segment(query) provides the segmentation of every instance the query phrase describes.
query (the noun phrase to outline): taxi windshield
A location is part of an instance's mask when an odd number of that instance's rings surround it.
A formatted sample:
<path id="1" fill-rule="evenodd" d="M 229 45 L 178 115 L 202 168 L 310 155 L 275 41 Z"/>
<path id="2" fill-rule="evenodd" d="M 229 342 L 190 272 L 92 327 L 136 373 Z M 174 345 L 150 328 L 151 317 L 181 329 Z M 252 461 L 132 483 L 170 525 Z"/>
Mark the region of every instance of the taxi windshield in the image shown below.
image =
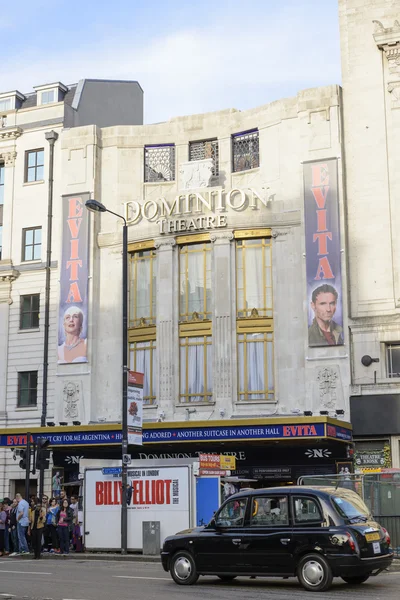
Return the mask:
<path id="1" fill-rule="evenodd" d="M 332 495 L 332 500 L 335 508 L 341 517 L 352 520 L 357 519 L 366 521 L 370 516 L 370 512 L 360 496 L 354 492 L 342 491 L 338 490 L 335 494 Z"/>

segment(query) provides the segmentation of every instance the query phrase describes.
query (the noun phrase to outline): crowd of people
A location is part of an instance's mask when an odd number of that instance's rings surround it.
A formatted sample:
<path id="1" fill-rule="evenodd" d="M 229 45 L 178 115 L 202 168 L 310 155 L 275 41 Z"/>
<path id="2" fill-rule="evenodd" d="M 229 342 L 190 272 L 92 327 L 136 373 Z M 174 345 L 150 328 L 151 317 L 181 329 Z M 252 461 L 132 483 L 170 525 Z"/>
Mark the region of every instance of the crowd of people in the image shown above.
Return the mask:
<path id="1" fill-rule="evenodd" d="M 79 520 L 79 499 L 73 496 L 69 500 L 65 491 L 61 490 L 58 496 L 50 499 L 45 495 L 40 498 L 30 497 L 29 502 L 18 493 L 12 501 L 9 497 L 0 501 L 0 557 L 12 557 L 32 553 L 35 559 L 39 559 L 43 551 L 58 554 L 67 554 L 71 551 L 82 552 L 82 544 Z"/>

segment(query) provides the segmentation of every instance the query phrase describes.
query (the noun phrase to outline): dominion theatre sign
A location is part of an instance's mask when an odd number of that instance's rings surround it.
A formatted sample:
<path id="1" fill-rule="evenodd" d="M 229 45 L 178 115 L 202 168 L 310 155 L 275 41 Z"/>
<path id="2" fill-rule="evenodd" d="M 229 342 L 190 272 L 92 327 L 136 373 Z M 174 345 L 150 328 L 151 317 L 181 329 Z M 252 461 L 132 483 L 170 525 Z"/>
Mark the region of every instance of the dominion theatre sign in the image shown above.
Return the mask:
<path id="1" fill-rule="evenodd" d="M 246 210 L 259 210 L 263 205 L 266 209 L 275 198 L 275 194 L 266 195 L 259 193 L 255 188 L 235 188 L 231 190 L 227 190 L 220 188 L 210 188 L 201 192 L 190 192 L 179 194 L 170 203 L 164 196 L 156 199 L 147 200 L 142 204 L 137 201 L 124 202 L 125 210 L 125 217 L 128 225 L 138 224 L 142 219 L 158 224 L 160 234 L 169 234 L 179 232 L 190 232 L 199 230 L 223 228 L 228 226 L 227 215 L 223 214 L 229 211 L 242 212 Z"/>

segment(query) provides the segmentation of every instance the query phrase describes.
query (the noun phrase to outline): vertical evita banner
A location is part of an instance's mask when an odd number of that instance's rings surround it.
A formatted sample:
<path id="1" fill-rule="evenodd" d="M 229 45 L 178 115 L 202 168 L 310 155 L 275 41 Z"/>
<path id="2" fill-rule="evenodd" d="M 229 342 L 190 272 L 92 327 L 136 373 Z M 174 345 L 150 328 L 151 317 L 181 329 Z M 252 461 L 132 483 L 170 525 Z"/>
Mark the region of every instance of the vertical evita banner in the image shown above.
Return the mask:
<path id="1" fill-rule="evenodd" d="M 310 347 L 344 345 L 340 237 L 337 158 L 319 161 L 304 163 L 303 167 L 304 179 L 304 203 L 306 250 L 306 266 L 308 313 L 308 343 Z"/>
<path id="2" fill-rule="evenodd" d="M 144 374 L 132 371 L 128 371 L 128 386 L 127 409 L 128 444 L 142 445 L 142 432 L 143 410 L 143 394 Z"/>
<path id="3" fill-rule="evenodd" d="M 90 197 L 89 193 L 63 196 L 62 257 L 60 275 L 60 294 L 58 336 L 58 364 L 87 362 L 88 301 L 89 234 L 89 212 L 85 207 L 85 203 Z"/>

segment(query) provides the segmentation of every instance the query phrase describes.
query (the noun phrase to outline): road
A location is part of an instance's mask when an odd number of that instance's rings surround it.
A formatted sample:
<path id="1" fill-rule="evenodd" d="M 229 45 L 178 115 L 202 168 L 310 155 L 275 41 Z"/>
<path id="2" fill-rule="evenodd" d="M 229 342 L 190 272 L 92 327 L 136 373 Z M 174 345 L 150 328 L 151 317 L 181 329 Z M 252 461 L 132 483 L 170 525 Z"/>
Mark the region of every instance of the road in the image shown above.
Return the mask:
<path id="1" fill-rule="evenodd" d="M 10 597 L 15 600 L 132 600 L 140 598 L 140 600 L 177 600 L 181 599 L 206 600 L 259 600 L 262 593 L 262 599 L 285 600 L 309 600 L 312 595 L 301 588 L 295 579 L 286 580 L 278 579 L 255 579 L 242 578 L 228 584 L 212 577 L 201 577 L 196 585 L 187 587 L 176 585 L 158 563 L 123 562 L 109 561 L 91 561 L 83 559 L 65 560 L 60 556 L 52 559 L 37 561 L 29 559 L 9 558 L 0 560 L 0 600 Z M 400 572 L 398 573 L 384 573 L 360 586 L 351 588 L 339 579 L 335 579 L 332 589 L 321 596 L 321 600 L 350 599 L 399 600 Z"/>

